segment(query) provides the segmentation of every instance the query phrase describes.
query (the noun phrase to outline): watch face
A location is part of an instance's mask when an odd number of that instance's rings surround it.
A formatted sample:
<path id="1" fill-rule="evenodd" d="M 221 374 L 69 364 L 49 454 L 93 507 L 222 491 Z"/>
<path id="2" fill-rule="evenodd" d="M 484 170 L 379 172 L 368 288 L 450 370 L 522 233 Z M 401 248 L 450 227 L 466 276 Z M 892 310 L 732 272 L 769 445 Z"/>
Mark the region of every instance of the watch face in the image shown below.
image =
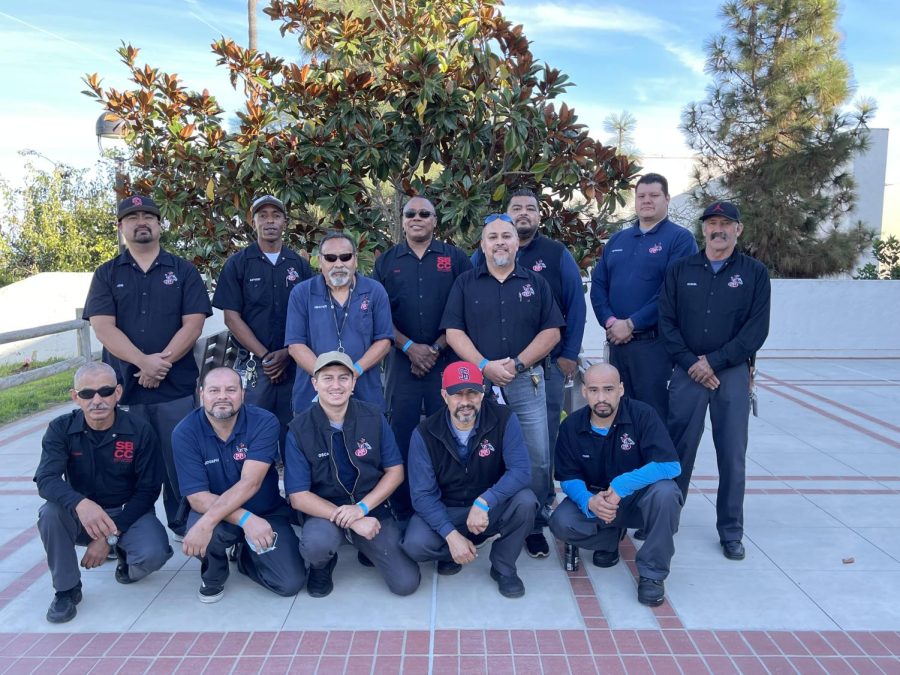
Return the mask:
<path id="1" fill-rule="evenodd" d="M 109 546 L 113 546 L 117 544 L 119 538 L 115 535 L 109 535 L 106 539 L 107 543 Z"/>

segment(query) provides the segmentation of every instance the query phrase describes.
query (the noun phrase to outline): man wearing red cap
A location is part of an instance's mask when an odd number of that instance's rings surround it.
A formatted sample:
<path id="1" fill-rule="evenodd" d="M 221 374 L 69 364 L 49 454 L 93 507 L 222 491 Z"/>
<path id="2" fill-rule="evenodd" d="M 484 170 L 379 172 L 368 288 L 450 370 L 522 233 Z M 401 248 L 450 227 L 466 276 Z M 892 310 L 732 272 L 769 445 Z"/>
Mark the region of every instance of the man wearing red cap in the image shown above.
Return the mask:
<path id="1" fill-rule="evenodd" d="M 402 545 L 409 557 L 420 562 L 438 560 L 438 574 L 453 575 L 477 557 L 476 547 L 498 535 L 491 547 L 491 577 L 497 582 L 500 593 L 509 598 L 521 597 L 526 591 L 516 572 L 516 561 L 533 526 L 539 502 L 530 488 L 531 474 L 528 452 L 518 420 L 508 407 L 484 399 L 484 383 L 481 371 L 472 362 L 458 361 L 447 366 L 442 377 L 442 396 L 447 406 L 419 424 L 410 441 L 409 464 L 410 492 L 416 513 L 411 519 Z"/>

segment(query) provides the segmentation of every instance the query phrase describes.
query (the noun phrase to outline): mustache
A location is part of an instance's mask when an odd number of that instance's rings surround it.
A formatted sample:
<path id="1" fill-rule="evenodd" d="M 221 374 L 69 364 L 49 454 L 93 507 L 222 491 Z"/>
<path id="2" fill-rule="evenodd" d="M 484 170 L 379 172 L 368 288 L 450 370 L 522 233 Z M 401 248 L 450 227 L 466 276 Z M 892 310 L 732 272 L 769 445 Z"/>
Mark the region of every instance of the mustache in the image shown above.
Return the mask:
<path id="1" fill-rule="evenodd" d="M 727 234 L 723 232 L 716 232 L 712 234 L 711 234 L 710 238 L 713 239 L 719 238 L 723 239 L 727 239 Z"/>

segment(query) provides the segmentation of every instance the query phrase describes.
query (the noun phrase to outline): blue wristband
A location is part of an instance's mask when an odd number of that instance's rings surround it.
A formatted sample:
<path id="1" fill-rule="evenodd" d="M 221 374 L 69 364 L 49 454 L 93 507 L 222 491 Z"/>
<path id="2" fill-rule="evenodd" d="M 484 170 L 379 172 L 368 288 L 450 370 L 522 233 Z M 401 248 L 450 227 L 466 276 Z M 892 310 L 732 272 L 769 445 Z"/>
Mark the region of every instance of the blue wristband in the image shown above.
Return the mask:
<path id="1" fill-rule="evenodd" d="M 362 366 L 357 362 L 353 363 L 353 367 L 357 372 L 359 376 L 362 376 L 364 372 Z"/>
<path id="2" fill-rule="evenodd" d="M 413 341 L 410 339 L 408 339 L 402 348 L 402 352 L 406 353 L 411 346 L 413 345 Z"/>
<path id="3" fill-rule="evenodd" d="M 355 504 L 362 509 L 363 513 L 363 516 L 367 516 L 369 512 L 369 508 L 364 502 L 360 501 Z"/>
<path id="4" fill-rule="evenodd" d="M 251 515 L 253 515 L 250 511 L 246 510 L 245 511 L 245 512 L 241 517 L 238 522 L 238 526 L 242 528 Z"/>
<path id="5" fill-rule="evenodd" d="M 483 499 L 479 498 L 473 502 L 474 506 L 475 506 L 484 511 L 487 512 L 489 511 L 489 507 L 486 502 L 485 503 Z"/>
<path id="6" fill-rule="evenodd" d="M 485 367 L 488 363 L 490 359 L 484 358 L 483 358 L 479 364 L 477 368 L 481 371 L 483 371 Z"/>

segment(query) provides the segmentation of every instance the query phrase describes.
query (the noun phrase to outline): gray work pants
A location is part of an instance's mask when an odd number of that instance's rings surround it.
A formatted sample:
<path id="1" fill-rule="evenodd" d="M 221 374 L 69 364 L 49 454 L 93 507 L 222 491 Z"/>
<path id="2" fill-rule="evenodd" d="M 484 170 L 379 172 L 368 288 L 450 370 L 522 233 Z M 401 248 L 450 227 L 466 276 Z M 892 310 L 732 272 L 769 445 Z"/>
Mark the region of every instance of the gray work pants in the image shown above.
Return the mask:
<path id="1" fill-rule="evenodd" d="M 556 537 L 568 543 L 587 549 L 608 552 L 617 550 L 622 529 L 629 527 L 643 527 L 647 537 L 636 556 L 636 563 L 640 576 L 663 581 L 668 576 L 671 558 L 674 554 L 674 536 L 678 529 L 683 498 L 674 480 L 667 479 L 658 481 L 628 496 L 620 502 L 616 517 L 612 522 L 606 523 L 598 518 L 588 518 L 571 499 L 564 499 L 554 512 L 550 522 L 550 529 Z"/>
<path id="2" fill-rule="evenodd" d="M 326 566 L 335 554 L 342 543 L 350 543 L 372 562 L 383 578 L 392 593 L 402 596 L 411 594 L 418 588 L 421 577 L 418 564 L 410 559 L 400 547 L 401 534 L 399 525 L 393 516 L 380 521 L 382 530 L 370 541 L 348 529 L 343 529 L 326 519 L 316 517 L 306 516 L 303 523 L 300 544 L 300 552 L 309 564 L 311 569 L 321 569 Z"/>
<path id="3" fill-rule="evenodd" d="M 531 489 L 525 488 L 514 495 L 508 500 L 492 508 L 489 513 L 489 525 L 486 531 L 480 535 L 474 535 L 466 528 L 466 521 L 471 507 L 447 507 L 447 511 L 456 531 L 477 544 L 496 534 L 501 536 L 491 544 L 490 561 L 499 574 L 506 576 L 516 573 L 516 561 L 522 550 L 525 539 L 532 531 L 535 517 L 538 507 L 538 501 Z M 409 557 L 418 562 L 424 562 L 436 560 L 447 561 L 453 560 L 446 540 L 431 528 L 417 513 L 411 519 L 402 543 L 403 549 Z"/>
<path id="4" fill-rule="evenodd" d="M 76 514 L 53 502 L 45 502 L 39 510 L 38 529 L 46 552 L 53 585 L 55 591 L 66 591 L 76 586 L 80 580 L 79 562 L 75 549 L 75 545 L 86 546 L 92 541 Z M 164 528 L 153 512 L 148 512 L 139 518 L 121 536 L 116 546 L 124 552 L 130 579 L 136 581 L 161 568 L 173 554 Z M 118 515 L 122 508 L 105 509 L 111 517 Z"/>

